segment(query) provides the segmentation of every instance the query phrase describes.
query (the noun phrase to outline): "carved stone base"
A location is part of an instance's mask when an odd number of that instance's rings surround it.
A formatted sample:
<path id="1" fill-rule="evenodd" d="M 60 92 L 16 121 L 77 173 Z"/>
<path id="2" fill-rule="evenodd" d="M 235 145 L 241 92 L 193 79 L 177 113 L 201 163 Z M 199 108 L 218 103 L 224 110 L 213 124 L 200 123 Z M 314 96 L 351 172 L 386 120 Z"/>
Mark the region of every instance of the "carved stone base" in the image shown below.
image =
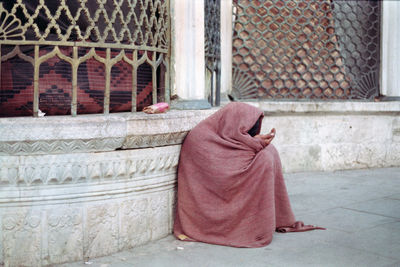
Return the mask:
<path id="1" fill-rule="evenodd" d="M 164 114 L 124 113 L 107 115 L 87 115 L 75 117 L 63 116 L 36 118 L 0 118 L 0 265 L 11 266 L 42 266 L 77 261 L 82 261 L 128 249 L 165 236 L 172 231 L 173 208 L 175 199 L 176 172 L 181 144 L 188 131 L 200 121 L 216 110 L 202 111 L 170 111 Z"/>
<path id="2" fill-rule="evenodd" d="M 97 153 L 87 153 L 52 155 L 18 156 L 0 157 L 3 183 L 0 196 L 0 209 L 1 241 L 3 249 L 2 260 L 6 266 L 38 266 L 82 260 L 107 255 L 139 245 L 165 236 L 171 232 L 173 215 L 172 210 L 174 198 L 175 176 L 180 149 L 180 145 L 153 148 Z M 9 184 L 5 184 L 7 176 Z"/>

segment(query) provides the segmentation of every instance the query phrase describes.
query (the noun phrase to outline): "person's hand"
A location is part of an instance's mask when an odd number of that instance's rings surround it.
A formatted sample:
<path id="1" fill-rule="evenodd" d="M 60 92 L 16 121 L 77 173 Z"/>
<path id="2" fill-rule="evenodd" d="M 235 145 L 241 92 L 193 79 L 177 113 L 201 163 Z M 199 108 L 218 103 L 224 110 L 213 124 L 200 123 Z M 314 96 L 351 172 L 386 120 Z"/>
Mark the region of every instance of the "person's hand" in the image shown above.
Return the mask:
<path id="1" fill-rule="evenodd" d="M 264 141 L 266 145 L 269 145 L 271 143 L 275 136 L 276 132 L 275 128 L 272 128 L 270 132 L 270 133 L 263 135 L 257 135 L 253 137 L 260 139 Z"/>

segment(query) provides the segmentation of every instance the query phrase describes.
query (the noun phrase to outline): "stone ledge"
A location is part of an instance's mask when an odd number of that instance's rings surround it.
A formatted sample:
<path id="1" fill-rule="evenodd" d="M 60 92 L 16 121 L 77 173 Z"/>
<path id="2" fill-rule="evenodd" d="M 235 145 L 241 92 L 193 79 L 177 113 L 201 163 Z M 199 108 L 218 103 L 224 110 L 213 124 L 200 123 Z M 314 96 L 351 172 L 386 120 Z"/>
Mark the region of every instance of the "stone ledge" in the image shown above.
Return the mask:
<path id="1" fill-rule="evenodd" d="M 283 115 L 291 114 L 291 115 L 308 113 L 323 114 L 345 114 L 349 115 L 354 114 L 364 114 L 362 115 L 371 114 L 400 114 L 400 101 L 376 102 L 346 101 L 339 102 L 307 101 L 262 101 L 258 102 L 244 102 L 246 103 L 262 109 L 266 114 Z"/>
<path id="2" fill-rule="evenodd" d="M 26 117 L 10 118 L 0 118 L 0 155 L 24 155 L 92 152 L 112 151 L 118 149 L 125 149 L 153 147 L 180 144 L 188 131 L 205 118 L 217 110 L 193 110 L 179 111 L 173 110 L 163 114 L 127 113 L 116 113 L 108 115 L 82 115 L 77 117 L 67 116 L 53 116 L 37 118 Z"/>

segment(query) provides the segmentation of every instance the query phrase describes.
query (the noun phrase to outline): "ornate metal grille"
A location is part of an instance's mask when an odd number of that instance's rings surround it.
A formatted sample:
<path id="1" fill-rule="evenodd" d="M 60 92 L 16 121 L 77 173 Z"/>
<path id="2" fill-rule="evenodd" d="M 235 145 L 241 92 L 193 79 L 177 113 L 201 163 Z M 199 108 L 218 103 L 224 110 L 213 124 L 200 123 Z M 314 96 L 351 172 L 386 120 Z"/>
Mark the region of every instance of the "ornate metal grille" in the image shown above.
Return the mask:
<path id="1" fill-rule="evenodd" d="M 15 99 L 24 94 L 32 98 L 25 106 L 37 116 L 40 107 L 59 100 L 58 109 L 63 105 L 69 105 L 68 114 L 105 112 L 136 111 L 147 99 L 154 103 L 160 100 L 169 100 L 169 62 L 168 53 L 170 40 L 169 0 L 16 0 L 10 1 L 0 0 L 0 69 L 1 73 L 0 110 L 13 109 L 17 104 Z M 89 111 L 85 108 L 88 101 L 101 102 L 100 108 Z M 26 76 L 21 75 L 9 66 L 17 64 L 23 66 Z M 25 77 L 25 81 L 17 78 Z"/>
<path id="2" fill-rule="evenodd" d="M 209 89 L 209 102 L 214 106 L 219 106 L 220 102 L 221 71 L 221 57 L 220 53 L 221 49 L 220 34 L 220 0 L 205 0 L 205 50 L 206 80 L 206 85 Z"/>
<path id="3" fill-rule="evenodd" d="M 288 0 L 234 0 L 233 66 L 233 82 L 232 97 L 239 99 L 250 99 L 255 98 L 270 99 L 370 99 L 379 94 L 379 83 L 380 1 L 306 0 L 302 1 Z"/>

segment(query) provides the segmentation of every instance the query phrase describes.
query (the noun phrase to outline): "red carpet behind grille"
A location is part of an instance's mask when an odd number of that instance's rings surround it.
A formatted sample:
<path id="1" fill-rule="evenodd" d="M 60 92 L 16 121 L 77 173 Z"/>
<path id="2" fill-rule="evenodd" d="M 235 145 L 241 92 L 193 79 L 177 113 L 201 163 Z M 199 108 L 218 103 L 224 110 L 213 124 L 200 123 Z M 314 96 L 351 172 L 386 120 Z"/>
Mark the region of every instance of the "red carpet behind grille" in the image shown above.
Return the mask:
<path id="1" fill-rule="evenodd" d="M 0 106 L 0 117 L 21 116 L 33 116 L 33 68 L 32 64 L 18 57 L 14 57 L 1 63 Z M 71 64 L 54 56 L 41 64 L 39 71 L 39 109 L 49 115 L 70 115 L 72 96 L 72 73 Z M 95 59 L 91 58 L 79 65 L 78 72 L 77 110 L 79 114 L 103 113 L 105 81 L 105 65 Z M 110 112 L 126 112 L 131 110 L 132 82 L 132 67 L 124 61 L 120 61 L 111 68 L 110 105 Z M 152 70 L 148 64 L 143 64 L 138 67 L 137 74 L 138 85 L 137 90 L 137 108 L 140 112 L 144 107 L 152 104 Z M 61 47 L 60 50 L 67 56 L 72 57 L 72 49 L 68 47 Z M 52 51 L 53 47 L 45 47 L 40 49 L 40 57 Z M 33 57 L 33 48 L 27 47 L 21 47 L 27 55 Z M 80 57 L 89 51 L 85 48 L 80 48 Z M 105 51 L 95 51 L 99 56 L 105 58 Z M 118 56 L 118 52 L 112 52 L 112 57 Z M 126 52 L 127 56 L 132 58 L 132 52 Z M 140 51 L 139 56 L 144 52 Z"/>

